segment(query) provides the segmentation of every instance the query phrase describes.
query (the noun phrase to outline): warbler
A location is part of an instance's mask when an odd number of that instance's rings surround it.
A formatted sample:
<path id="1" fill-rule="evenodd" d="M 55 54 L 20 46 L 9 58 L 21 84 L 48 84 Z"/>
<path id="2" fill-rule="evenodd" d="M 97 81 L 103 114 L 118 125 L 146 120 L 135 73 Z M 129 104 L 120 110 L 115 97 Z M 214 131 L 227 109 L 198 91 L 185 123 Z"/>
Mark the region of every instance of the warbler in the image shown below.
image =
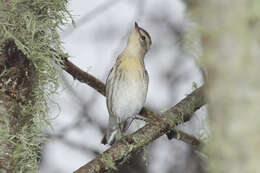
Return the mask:
<path id="1" fill-rule="evenodd" d="M 107 78 L 106 83 L 106 99 L 107 107 L 109 114 L 109 121 L 107 130 L 105 135 L 101 142 L 104 144 L 110 143 L 111 145 L 113 140 L 112 135 L 115 131 L 117 135 L 122 136 L 122 134 L 129 126 L 132 121 L 134 116 L 138 114 L 144 105 L 146 99 L 148 88 L 149 77 L 145 67 L 144 60 L 145 55 L 150 48 L 152 43 L 151 38 L 148 32 L 143 29 L 135 22 L 135 26 L 129 35 L 126 47 L 118 57 L 115 64 L 111 70 Z"/>

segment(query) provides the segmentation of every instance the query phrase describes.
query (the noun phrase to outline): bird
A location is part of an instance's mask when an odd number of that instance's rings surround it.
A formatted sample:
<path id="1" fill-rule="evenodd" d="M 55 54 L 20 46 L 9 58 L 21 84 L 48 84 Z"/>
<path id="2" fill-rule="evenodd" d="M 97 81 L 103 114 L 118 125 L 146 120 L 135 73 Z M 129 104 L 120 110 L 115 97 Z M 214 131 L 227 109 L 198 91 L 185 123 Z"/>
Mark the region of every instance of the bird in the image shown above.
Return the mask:
<path id="1" fill-rule="evenodd" d="M 108 144 L 112 145 L 117 139 L 121 137 L 124 132 L 128 129 L 135 116 L 140 112 L 145 103 L 148 89 L 149 77 L 145 67 L 144 58 L 150 47 L 152 43 L 151 37 L 148 32 L 143 29 L 144 28 L 139 27 L 137 22 L 135 22 L 134 26 L 129 35 L 128 38 L 126 47 L 124 49 L 117 58 L 116 62 L 110 71 L 106 81 L 105 96 L 106 94 L 106 103 L 109 115 L 109 119 L 108 126 L 106 130 L 105 135 L 100 143 L 104 144 Z"/>

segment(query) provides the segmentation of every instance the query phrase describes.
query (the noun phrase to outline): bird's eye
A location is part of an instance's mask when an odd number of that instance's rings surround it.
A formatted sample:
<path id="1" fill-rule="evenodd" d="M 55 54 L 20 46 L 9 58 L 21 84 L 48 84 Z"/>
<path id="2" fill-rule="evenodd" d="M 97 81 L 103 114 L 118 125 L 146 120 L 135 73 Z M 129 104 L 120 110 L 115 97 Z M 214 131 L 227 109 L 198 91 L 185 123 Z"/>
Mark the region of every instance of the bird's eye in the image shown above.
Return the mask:
<path id="1" fill-rule="evenodd" d="M 145 41 L 146 37 L 145 39 L 145 36 L 141 36 L 141 40 L 144 41 Z"/>

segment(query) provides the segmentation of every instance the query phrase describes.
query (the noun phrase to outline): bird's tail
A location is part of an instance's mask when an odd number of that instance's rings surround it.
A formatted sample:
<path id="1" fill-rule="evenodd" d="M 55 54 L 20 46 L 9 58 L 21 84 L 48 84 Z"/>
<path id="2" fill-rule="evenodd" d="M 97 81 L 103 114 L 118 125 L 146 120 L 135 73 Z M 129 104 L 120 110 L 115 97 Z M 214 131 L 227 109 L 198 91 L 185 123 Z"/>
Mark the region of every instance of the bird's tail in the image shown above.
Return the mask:
<path id="1" fill-rule="evenodd" d="M 109 143 L 111 145 L 112 145 L 111 142 L 112 141 L 114 141 L 114 132 L 117 132 L 119 128 L 118 127 L 117 118 L 115 116 L 111 116 L 110 114 L 109 118 L 109 122 L 108 127 L 104 136 L 101 142 L 101 143 L 105 145 Z"/>
<path id="2" fill-rule="evenodd" d="M 105 135 L 104 136 L 101 142 L 101 143 L 105 145 L 108 144 L 113 145 L 115 143 L 116 139 L 115 140 L 115 135 L 119 133 L 117 131 L 119 130 L 115 130 L 113 131 L 108 128 Z"/>
<path id="3" fill-rule="evenodd" d="M 114 124 L 112 120 L 110 118 L 109 122 L 109 126 L 106 131 L 106 133 L 103 138 L 101 142 L 101 143 L 105 145 L 108 144 L 113 145 L 117 140 L 121 138 L 122 134 L 123 133 L 127 130 L 132 122 L 132 119 L 127 119 L 127 120 L 123 122 L 118 124 Z"/>

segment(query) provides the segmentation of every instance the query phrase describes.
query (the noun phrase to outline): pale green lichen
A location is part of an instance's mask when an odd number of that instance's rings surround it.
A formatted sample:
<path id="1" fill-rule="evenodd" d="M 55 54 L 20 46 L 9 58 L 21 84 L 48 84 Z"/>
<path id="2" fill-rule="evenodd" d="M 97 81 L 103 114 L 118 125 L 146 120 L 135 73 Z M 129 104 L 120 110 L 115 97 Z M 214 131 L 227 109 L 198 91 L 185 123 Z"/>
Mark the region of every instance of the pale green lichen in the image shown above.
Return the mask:
<path id="1" fill-rule="evenodd" d="M 105 166 L 113 170 L 117 170 L 117 167 L 116 167 L 114 162 L 112 158 L 104 156 L 100 159 L 102 162 L 103 162 Z"/>
<path id="2" fill-rule="evenodd" d="M 17 82 L 12 78 L 12 74 L 15 73 L 15 69 L 9 69 L 1 70 L 1 76 L 10 77 L 9 79 L 3 79 L 5 85 L 1 85 L 0 104 L 0 172 L 38 172 L 38 167 L 40 147 L 43 142 L 42 130 L 48 121 L 48 107 L 47 103 L 48 99 L 52 94 L 56 93 L 60 83 L 60 75 L 62 60 L 58 55 L 63 55 L 61 43 L 57 30 L 68 21 L 70 15 L 67 9 L 67 0 L 61 0 L 50 1 L 42 0 L 9 0 L 11 1 L 0 0 L 0 43 L 1 47 L 0 52 L 1 65 L 3 61 L 4 55 L 3 45 L 8 40 L 13 40 L 20 51 L 24 54 L 31 64 L 29 73 L 32 72 L 30 80 L 24 77 L 27 82 L 31 80 L 30 88 L 17 88 Z M 10 99 L 8 103 L 4 103 L 5 95 L 3 88 L 16 89 L 12 98 L 21 98 L 24 103 L 15 102 Z M 20 116 L 17 119 L 21 118 L 25 121 L 16 122 L 19 126 L 14 133 L 10 120 L 12 115 Z"/>

